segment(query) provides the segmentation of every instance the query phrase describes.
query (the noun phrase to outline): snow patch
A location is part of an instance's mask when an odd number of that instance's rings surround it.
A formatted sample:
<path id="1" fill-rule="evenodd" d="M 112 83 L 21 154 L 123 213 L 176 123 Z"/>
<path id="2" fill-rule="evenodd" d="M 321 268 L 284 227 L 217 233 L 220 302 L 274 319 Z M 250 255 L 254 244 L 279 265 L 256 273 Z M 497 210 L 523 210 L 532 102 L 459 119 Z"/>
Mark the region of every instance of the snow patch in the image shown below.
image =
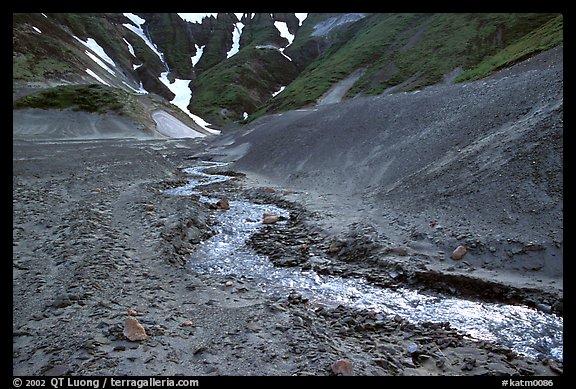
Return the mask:
<path id="1" fill-rule="evenodd" d="M 237 18 L 239 22 L 242 18 L 244 14 L 245 13 L 235 13 L 234 14 Z"/>
<path id="2" fill-rule="evenodd" d="M 135 70 L 142 66 L 144 64 L 133 64 L 133 70 Z"/>
<path id="3" fill-rule="evenodd" d="M 91 76 L 101 83 L 103 84 L 111 87 L 112 86 L 100 77 L 94 72 L 90 69 L 87 68 L 85 71 Z"/>
<path id="4" fill-rule="evenodd" d="M 278 51 L 286 58 L 290 61 L 292 61 L 292 59 L 285 54 L 284 53 L 284 48 L 280 48 L 274 45 L 268 44 L 266 45 L 256 45 L 255 48 L 258 49 L 273 49 Z"/>
<path id="5" fill-rule="evenodd" d="M 42 33 L 42 31 L 36 27 L 34 26 L 31 27 L 37 32 L 40 33 Z"/>
<path id="6" fill-rule="evenodd" d="M 123 13 L 123 15 L 133 22 L 136 26 L 140 27 L 141 25 L 145 23 L 145 19 L 142 18 L 132 13 Z"/>
<path id="7" fill-rule="evenodd" d="M 286 22 L 279 21 L 275 21 L 274 24 L 277 29 L 282 37 L 288 40 L 289 43 L 286 47 L 290 46 L 292 43 L 294 39 L 294 35 L 289 32 Z"/>
<path id="8" fill-rule="evenodd" d="M 191 99 L 192 93 L 189 87 L 190 80 L 175 79 L 172 84 L 168 78 L 169 72 L 163 72 L 159 78 L 161 82 L 169 88 L 171 92 L 175 94 L 175 96 L 171 103 L 177 106 L 195 121 L 202 128 L 214 134 L 220 134 L 220 131 L 208 128 L 209 124 L 201 118 L 191 113 L 188 109 L 188 105 Z"/>
<path id="9" fill-rule="evenodd" d="M 247 112 L 243 112 L 243 120 L 246 120 L 248 118 L 249 114 Z"/>
<path id="10" fill-rule="evenodd" d="M 239 51 L 240 45 L 240 39 L 242 31 L 244 24 L 240 22 L 236 23 L 235 24 L 235 28 L 234 28 L 232 37 L 233 43 L 231 48 L 227 53 L 227 58 L 229 58 L 234 55 Z"/>
<path id="11" fill-rule="evenodd" d="M 102 60 L 92 53 L 87 50 L 85 50 L 85 54 L 89 57 L 101 67 L 108 72 L 114 76 L 116 76 L 115 72 L 106 65 Z"/>
<path id="12" fill-rule="evenodd" d="M 275 92 L 272 93 L 272 97 L 274 97 L 282 92 L 286 87 L 287 86 L 281 86 L 279 90 Z"/>
<path id="13" fill-rule="evenodd" d="M 131 24 L 126 23 L 122 25 L 142 38 L 147 45 L 160 59 L 164 64 L 165 62 L 164 57 L 162 53 L 158 49 L 151 41 L 145 33 L 141 26 L 145 23 L 145 19 L 140 18 L 136 15 L 129 13 L 123 13 L 124 17 L 125 16 L 137 25 L 137 27 Z"/>
<path id="14" fill-rule="evenodd" d="M 306 18 L 307 18 L 308 14 L 309 13 L 296 13 L 294 14 L 299 20 L 299 26 L 302 26 L 303 23 Z"/>
<path id="15" fill-rule="evenodd" d="M 193 67 L 195 67 L 201 58 L 203 54 L 203 51 L 205 47 L 205 45 L 199 47 L 196 43 L 195 45 L 196 49 L 196 54 L 192 57 L 191 58 Z"/>
<path id="16" fill-rule="evenodd" d="M 42 13 L 40 14 L 46 18 L 48 18 L 48 16 L 46 14 Z"/>
<path id="17" fill-rule="evenodd" d="M 91 50 L 103 60 L 107 62 L 109 64 L 115 67 L 116 66 L 113 60 L 107 55 L 102 47 L 92 38 L 87 38 L 86 42 L 83 41 L 79 38 L 73 35 L 73 37 Z"/>
<path id="18" fill-rule="evenodd" d="M 132 53 L 130 54 L 136 58 L 135 52 L 131 44 L 124 38 L 123 39 L 126 44 L 127 44 L 129 52 Z"/>

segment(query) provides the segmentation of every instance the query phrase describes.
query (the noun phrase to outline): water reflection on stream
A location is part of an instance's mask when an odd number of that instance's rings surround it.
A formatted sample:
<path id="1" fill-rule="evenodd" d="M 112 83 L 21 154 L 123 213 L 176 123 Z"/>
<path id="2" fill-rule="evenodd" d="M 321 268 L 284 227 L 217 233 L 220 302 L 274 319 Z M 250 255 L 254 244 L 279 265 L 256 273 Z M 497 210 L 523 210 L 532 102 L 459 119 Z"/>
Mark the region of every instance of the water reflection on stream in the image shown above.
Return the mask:
<path id="1" fill-rule="evenodd" d="M 230 201 L 230 209 L 219 214 L 216 235 L 198 245 L 188 260 L 188 270 L 203 274 L 232 274 L 243 276 L 256 282 L 266 291 L 272 294 L 280 293 L 284 295 L 291 290 L 295 290 L 311 300 L 321 304 L 336 306 L 340 304 L 358 308 L 366 308 L 386 314 L 398 315 L 414 322 L 450 322 L 452 326 L 475 338 L 489 341 L 509 347 L 515 351 L 532 357 L 541 354 L 563 360 L 563 318 L 530 309 L 525 307 L 472 301 L 450 297 L 433 297 L 403 288 L 392 290 L 378 287 L 357 279 L 320 275 L 313 271 L 302 271 L 296 268 L 279 268 L 274 266 L 266 256 L 256 254 L 245 245 L 246 240 L 262 226 L 263 213 L 268 212 L 289 217 L 289 212 L 272 205 L 255 204 L 247 201 Z M 202 162 L 201 166 L 184 169 L 191 177 L 187 185 L 167 190 L 167 194 L 188 196 L 193 194 L 201 196 L 200 201 L 216 203 L 217 199 L 202 196 L 197 187 L 228 180 L 230 176 L 207 174 L 203 170 L 226 165 L 219 162 Z"/>

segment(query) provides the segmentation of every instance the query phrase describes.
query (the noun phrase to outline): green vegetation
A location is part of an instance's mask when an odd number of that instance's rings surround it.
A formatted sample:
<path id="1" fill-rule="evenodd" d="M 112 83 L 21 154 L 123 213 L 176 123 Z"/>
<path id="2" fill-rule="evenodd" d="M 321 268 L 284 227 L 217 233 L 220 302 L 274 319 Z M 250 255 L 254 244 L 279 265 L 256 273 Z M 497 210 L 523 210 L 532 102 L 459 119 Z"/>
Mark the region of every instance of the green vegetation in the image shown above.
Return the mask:
<path id="1" fill-rule="evenodd" d="M 192 73 L 191 53 L 194 46 L 191 42 L 185 26 L 185 22 L 176 14 L 164 13 L 155 13 L 151 19 L 146 22 L 150 24 L 149 31 L 153 41 L 161 50 L 175 77 L 187 79 L 191 77 Z"/>
<path id="2" fill-rule="evenodd" d="M 263 107 L 264 111 L 288 110 L 315 103 L 333 84 L 345 78 L 358 68 L 365 68 L 366 72 L 347 93 L 347 98 L 359 94 L 376 95 L 393 86 L 399 86 L 398 90 L 412 90 L 439 82 L 447 74 L 459 66 L 468 70 L 458 80 L 471 79 L 484 76 L 497 69 L 534 53 L 557 45 L 562 39 L 562 17 L 555 14 L 440 14 L 373 14 L 355 23 L 342 32 L 336 32 L 329 38 L 335 43 L 305 68 L 297 79 L 289 85 L 283 93 Z M 313 23 L 302 25 L 301 32 L 311 31 Z M 301 38 L 294 43 L 301 46 L 305 40 Z"/>
<path id="3" fill-rule="evenodd" d="M 561 15 L 552 19 L 539 28 L 532 31 L 517 41 L 511 44 L 496 54 L 487 58 L 474 67 L 461 74 L 456 80 L 458 82 L 483 78 L 504 67 L 511 66 L 511 65 L 537 53 L 555 47 L 563 42 L 563 18 Z"/>
<path id="4" fill-rule="evenodd" d="M 347 35 L 339 38 L 346 42 L 341 45 L 332 47 L 326 51 L 308 66 L 296 80 L 287 87 L 279 97 L 280 103 L 276 102 L 276 109 L 285 110 L 303 106 L 313 103 L 335 83 L 345 78 L 355 70 L 361 67 L 369 65 L 382 56 L 398 34 L 410 26 L 422 20 L 423 16 L 415 14 L 374 14 L 356 23 L 347 31 Z M 337 29 L 333 34 L 338 33 Z"/>
<path id="5" fill-rule="evenodd" d="M 66 109 L 71 107 L 73 110 L 103 113 L 111 111 L 120 112 L 129 100 L 129 94 L 119 89 L 112 88 L 97 84 L 91 84 L 87 85 L 78 85 L 60 86 L 46 89 L 34 94 L 26 96 L 18 100 L 14 104 L 14 108 Z"/>
<path id="6" fill-rule="evenodd" d="M 241 50 L 234 56 L 204 72 L 194 81 L 192 98 L 190 109 L 214 124 L 222 124 L 228 121 L 241 121 L 243 112 L 253 112 L 271 97 L 271 91 L 289 83 L 296 77 L 296 68 L 275 49 L 257 49 L 253 46 Z"/>
<path id="7" fill-rule="evenodd" d="M 52 78 L 56 78 L 74 70 L 70 65 L 55 58 L 44 58 L 31 54 L 21 54 L 17 55 L 13 55 L 13 80 L 34 81 L 43 81 Z"/>

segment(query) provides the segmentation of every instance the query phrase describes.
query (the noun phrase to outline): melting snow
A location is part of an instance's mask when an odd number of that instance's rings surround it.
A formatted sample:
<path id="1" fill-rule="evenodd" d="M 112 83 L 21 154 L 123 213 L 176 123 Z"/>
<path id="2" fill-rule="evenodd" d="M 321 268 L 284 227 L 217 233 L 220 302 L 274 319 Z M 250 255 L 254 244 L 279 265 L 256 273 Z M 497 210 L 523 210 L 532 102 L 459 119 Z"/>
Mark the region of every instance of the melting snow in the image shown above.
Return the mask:
<path id="1" fill-rule="evenodd" d="M 149 92 L 143 88 L 143 86 L 142 82 L 140 82 L 139 89 L 136 89 L 124 81 L 122 81 L 124 85 L 125 84 L 128 87 L 133 91 L 136 93 L 141 94 L 148 94 Z"/>
<path id="2" fill-rule="evenodd" d="M 148 37 L 144 32 L 141 26 L 145 23 L 145 19 L 143 19 L 131 13 L 123 13 L 124 17 L 125 16 L 137 25 L 137 27 L 131 24 L 126 23 L 122 25 L 142 38 L 145 42 L 158 56 L 163 64 L 165 62 L 163 55 L 151 41 Z"/>
<path id="3" fill-rule="evenodd" d="M 292 43 L 294 39 L 294 35 L 289 32 L 286 22 L 279 21 L 275 21 L 274 24 L 275 26 L 278 30 L 281 36 L 282 37 L 287 39 L 289 43 L 286 47 L 287 47 L 292 44 Z"/>
<path id="4" fill-rule="evenodd" d="M 229 58 L 234 55 L 239 51 L 240 43 L 240 38 L 242 30 L 244 26 L 244 24 L 240 22 L 236 23 L 235 24 L 235 28 L 234 28 L 232 37 L 233 43 L 231 48 L 228 52 L 227 54 L 227 58 Z"/>
<path id="5" fill-rule="evenodd" d="M 254 47 L 257 49 L 272 49 L 277 50 L 285 57 L 289 60 L 292 61 L 292 59 L 285 54 L 283 52 L 284 48 L 280 48 L 274 45 L 268 44 L 266 45 L 258 45 Z"/>
<path id="6" fill-rule="evenodd" d="M 42 33 L 41 30 L 34 26 L 31 27 L 37 32 L 40 33 Z"/>
<path id="7" fill-rule="evenodd" d="M 126 44 L 127 44 L 129 52 L 136 58 L 135 52 L 131 44 L 124 38 L 123 39 Z"/>
<path id="8" fill-rule="evenodd" d="M 243 112 L 243 120 L 246 120 L 248 118 L 249 114 L 247 112 Z"/>
<path id="9" fill-rule="evenodd" d="M 200 126 L 206 130 L 214 134 L 220 134 L 220 131 L 211 129 L 206 126 L 211 125 L 199 117 L 191 113 L 188 109 L 188 105 L 191 99 L 192 93 L 189 87 L 190 80 L 175 79 L 174 83 L 170 83 L 168 76 L 169 72 L 163 72 L 159 78 L 161 82 L 165 84 L 175 96 L 171 103 L 177 106 L 188 115 Z"/>
<path id="10" fill-rule="evenodd" d="M 91 69 L 86 69 L 86 72 L 91 76 L 101 83 L 108 86 L 112 86 L 110 84 L 105 81 L 100 77 L 94 73 Z"/>
<path id="11" fill-rule="evenodd" d="M 135 70 L 142 66 L 144 64 L 133 64 L 133 70 Z"/>
<path id="12" fill-rule="evenodd" d="M 123 15 L 129 19 L 135 24 L 140 27 L 141 25 L 145 23 L 145 19 L 142 18 L 132 13 L 123 13 Z"/>
<path id="13" fill-rule="evenodd" d="M 308 14 L 309 13 L 296 13 L 294 14 L 299 20 L 299 26 L 302 26 L 303 23 L 306 18 L 307 18 Z"/>
<path id="14" fill-rule="evenodd" d="M 205 45 L 199 47 L 196 43 L 195 45 L 196 49 L 196 54 L 192 57 L 191 57 L 193 68 L 198 63 L 203 54 L 203 50 L 205 46 Z"/>
<path id="15" fill-rule="evenodd" d="M 112 66 L 116 66 L 113 60 L 107 55 L 102 47 L 92 38 L 87 38 L 86 42 L 82 41 L 79 37 L 73 36 L 74 38 L 90 49 L 95 53 L 102 59 Z"/>
<path id="16" fill-rule="evenodd" d="M 279 94 L 284 90 L 286 86 L 281 86 L 279 90 L 275 92 L 272 93 L 272 97 L 274 97 Z"/>
<path id="17" fill-rule="evenodd" d="M 169 68 L 163 55 L 144 32 L 141 26 L 145 23 L 145 20 L 131 13 L 124 13 L 123 15 L 130 19 L 134 23 L 139 27 L 136 27 L 130 24 L 123 24 L 123 26 L 129 29 L 141 37 L 150 48 L 155 52 L 166 67 L 167 71 L 161 73 L 159 79 L 175 96 L 171 103 L 177 106 L 193 119 L 196 123 L 207 131 L 214 134 L 220 134 L 220 130 L 214 130 L 207 127 L 209 124 L 201 118 L 191 113 L 188 109 L 188 105 L 190 101 L 192 93 L 189 87 L 190 80 L 175 79 L 172 84 L 168 78 Z M 208 15 L 218 15 L 216 14 L 177 14 L 186 21 L 187 17 L 198 20 L 198 15 L 201 15 L 200 21 Z"/>
<path id="18" fill-rule="evenodd" d="M 85 54 L 87 55 L 95 62 L 101 67 L 114 76 L 116 75 L 114 71 L 108 67 L 105 63 L 98 58 L 98 57 L 87 50 L 85 50 Z"/>
<path id="19" fill-rule="evenodd" d="M 40 14 L 46 18 L 48 18 L 46 14 L 42 13 Z"/>

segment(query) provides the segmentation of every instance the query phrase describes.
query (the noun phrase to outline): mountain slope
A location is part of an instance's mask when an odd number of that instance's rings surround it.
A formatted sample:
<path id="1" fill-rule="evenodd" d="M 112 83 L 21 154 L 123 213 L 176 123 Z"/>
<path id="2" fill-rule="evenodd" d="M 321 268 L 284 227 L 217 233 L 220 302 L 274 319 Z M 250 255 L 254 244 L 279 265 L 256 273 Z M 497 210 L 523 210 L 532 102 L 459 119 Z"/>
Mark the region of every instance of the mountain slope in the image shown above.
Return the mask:
<path id="1" fill-rule="evenodd" d="M 498 69 L 562 43 L 563 17 L 557 14 L 446 14 L 326 13 L 308 14 L 303 21 L 291 13 L 219 13 L 189 23 L 176 14 L 163 13 L 135 14 L 13 14 L 13 76 L 15 89 L 32 86 L 47 86 L 65 83 L 82 84 L 100 82 L 134 93 L 155 93 L 170 101 L 175 98 L 175 80 L 189 83 L 192 98 L 187 106 L 182 108 L 220 126 L 250 121 L 265 113 L 273 113 L 315 104 L 340 81 L 347 80 L 349 85 L 339 95 L 346 99 L 358 96 L 414 90 L 441 82 L 461 81 L 486 76 Z"/>

